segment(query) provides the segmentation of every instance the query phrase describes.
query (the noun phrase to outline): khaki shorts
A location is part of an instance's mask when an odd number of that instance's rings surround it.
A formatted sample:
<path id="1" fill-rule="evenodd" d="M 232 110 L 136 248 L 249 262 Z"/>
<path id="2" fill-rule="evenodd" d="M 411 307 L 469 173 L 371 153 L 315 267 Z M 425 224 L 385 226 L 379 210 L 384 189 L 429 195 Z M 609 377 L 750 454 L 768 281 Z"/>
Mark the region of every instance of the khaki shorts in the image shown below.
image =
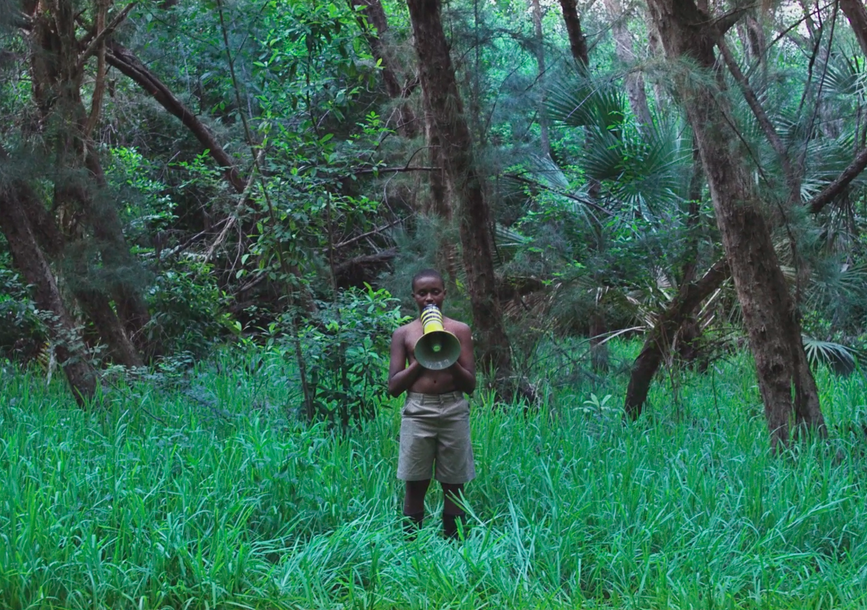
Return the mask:
<path id="1" fill-rule="evenodd" d="M 400 447 L 397 476 L 400 480 L 411 481 L 427 480 L 431 478 L 432 469 L 435 463 L 435 478 L 442 483 L 453 484 L 466 483 L 475 477 L 474 460 L 470 437 L 469 404 L 461 391 L 437 395 L 408 392 L 402 415 L 400 435 Z"/>

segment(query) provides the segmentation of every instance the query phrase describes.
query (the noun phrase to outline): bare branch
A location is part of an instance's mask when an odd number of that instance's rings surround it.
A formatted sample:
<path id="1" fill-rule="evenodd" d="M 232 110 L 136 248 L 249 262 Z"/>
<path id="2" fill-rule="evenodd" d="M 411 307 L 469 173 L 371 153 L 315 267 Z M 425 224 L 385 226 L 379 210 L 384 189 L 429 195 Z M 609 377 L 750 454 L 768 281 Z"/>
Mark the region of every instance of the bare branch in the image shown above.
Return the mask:
<path id="1" fill-rule="evenodd" d="M 789 196 L 792 205 L 800 200 L 800 182 L 793 169 L 787 150 L 763 108 L 755 93 L 750 86 L 722 36 L 717 41 L 717 45 L 730 72 L 739 86 L 746 100 L 766 137 L 778 156 L 790 191 Z"/>
<path id="2" fill-rule="evenodd" d="M 77 70 L 82 71 L 86 62 L 102 46 L 106 40 L 122 23 L 138 2 L 134 0 L 119 13 L 114 18 L 109 24 L 96 34 L 79 57 L 77 64 Z"/>
<path id="3" fill-rule="evenodd" d="M 390 228 L 405 221 L 405 218 L 398 218 L 390 223 L 367 232 L 334 245 L 333 248 L 336 249 L 342 248 L 357 242 L 367 237 L 378 234 L 385 230 Z"/>
<path id="4" fill-rule="evenodd" d="M 739 7 L 715 19 L 713 23 L 718 38 L 722 38 L 741 18 L 746 13 L 747 9 L 746 7 Z"/>
<path id="5" fill-rule="evenodd" d="M 247 183 L 238 174 L 236 163 L 218 142 L 206 125 L 191 111 L 130 51 L 114 41 L 108 41 L 107 46 L 107 62 L 137 83 L 170 113 L 178 118 L 194 135 L 222 169 L 224 177 L 238 194 L 244 193 Z"/>
<path id="6" fill-rule="evenodd" d="M 848 186 L 867 166 L 867 149 L 863 149 L 855 158 L 849 166 L 833 181 L 808 202 L 806 204 L 810 212 L 814 214 L 819 212 Z"/>

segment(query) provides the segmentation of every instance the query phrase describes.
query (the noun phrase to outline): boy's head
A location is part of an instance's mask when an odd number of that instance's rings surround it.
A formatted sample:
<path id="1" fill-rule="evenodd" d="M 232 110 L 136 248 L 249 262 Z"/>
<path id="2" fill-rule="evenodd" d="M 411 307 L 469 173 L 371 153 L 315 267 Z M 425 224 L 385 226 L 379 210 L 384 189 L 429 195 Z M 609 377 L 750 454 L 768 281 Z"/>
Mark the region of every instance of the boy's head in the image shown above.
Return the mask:
<path id="1" fill-rule="evenodd" d="M 412 280 L 412 295 L 419 308 L 420 311 L 432 304 L 441 309 L 445 296 L 444 280 L 439 272 L 433 269 L 424 269 L 416 274 Z"/>

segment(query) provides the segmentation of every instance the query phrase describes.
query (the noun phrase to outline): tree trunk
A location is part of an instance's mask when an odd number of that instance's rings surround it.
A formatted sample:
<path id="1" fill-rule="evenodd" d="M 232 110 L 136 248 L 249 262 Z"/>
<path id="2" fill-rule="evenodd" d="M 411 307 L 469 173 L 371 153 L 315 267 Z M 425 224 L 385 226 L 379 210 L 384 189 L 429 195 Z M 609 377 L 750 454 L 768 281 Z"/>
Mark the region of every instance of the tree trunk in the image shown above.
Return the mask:
<path id="1" fill-rule="evenodd" d="M 33 287 L 35 304 L 40 309 L 51 313 L 53 317 L 47 324 L 51 339 L 76 402 L 82 407 L 87 406 L 96 394 L 97 380 L 95 372 L 84 353 L 84 346 L 72 319 L 63 303 L 53 274 L 46 259 L 38 245 L 30 224 L 17 199 L 7 185 L 0 185 L 0 228 L 7 240 L 15 266 L 22 274 L 26 282 Z"/>
<path id="2" fill-rule="evenodd" d="M 867 12 L 861 0 L 840 0 L 839 6 L 849 21 L 863 54 L 867 57 Z"/>
<path id="3" fill-rule="evenodd" d="M 578 15 L 576 0 L 560 0 L 564 21 L 570 43 L 570 47 L 572 55 L 580 67 L 586 69 L 589 65 L 589 53 L 585 36 L 583 34 L 580 19 Z"/>
<path id="4" fill-rule="evenodd" d="M 662 323 L 668 324 L 667 329 L 653 330 L 647 335 L 642 351 L 633 364 L 624 406 L 628 415 L 633 418 L 640 416 L 652 380 L 662 361 L 664 354 L 670 350 L 674 339 L 681 331 L 682 326 L 689 321 L 695 309 L 730 277 L 725 259 L 720 259 L 694 288 L 694 297 L 682 303 L 679 298 L 672 302 L 659 318 Z M 848 186 L 867 166 L 867 149 L 860 152 L 849 166 L 833 181 L 809 201 L 802 206 L 813 215 L 818 213 L 845 190 Z M 681 284 L 681 294 L 691 281 L 694 271 L 685 272 Z"/>
<path id="5" fill-rule="evenodd" d="M 20 182 L 14 185 L 18 201 L 27 217 L 38 245 L 51 259 L 63 266 L 71 265 L 77 268 L 65 276 L 73 294 L 86 315 L 92 322 L 101 339 L 108 348 L 110 356 L 115 363 L 132 367 L 142 366 L 143 362 L 137 350 L 111 306 L 110 302 L 101 291 L 88 286 L 92 281 L 87 270 L 87 264 L 81 255 L 68 255 L 65 246 L 65 239 L 53 219 L 35 193 L 26 183 Z"/>
<path id="6" fill-rule="evenodd" d="M 468 125 L 464 117 L 447 43 L 441 23 L 439 0 L 409 0 L 408 4 L 419 62 L 420 81 L 431 119 L 431 129 L 439 135 L 441 155 L 447 186 L 458 205 L 457 211 L 469 293 L 472 309 L 480 363 L 483 371 L 492 367 L 502 388 L 511 381 L 511 358 L 509 342 L 504 331 L 501 308 L 497 298 L 493 262 L 492 221 L 481 181 L 478 175 L 473 153 L 473 144 Z"/>
<path id="7" fill-rule="evenodd" d="M 597 298 L 595 309 L 590 318 L 589 333 L 590 337 L 589 342 L 592 368 L 594 372 L 601 373 L 607 372 L 609 368 L 609 356 L 607 344 L 604 336 L 608 329 L 601 304 Z"/>
<path id="8" fill-rule="evenodd" d="M 85 288 L 89 282 L 86 271 L 80 270 L 66 275 L 66 280 L 73 294 L 87 317 L 91 320 L 102 341 L 108 348 L 113 361 L 124 366 L 142 366 L 143 362 L 137 350 L 130 340 L 106 296 L 101 291 Z M 7 182 L 6 187 L 9 197 L 17 203 L 26 218 L 35 241 L 44 254 L 62 268 L 67 267 L 80 257 L 68 254 L 66 247 L 66 239 L 58 227 L 55 221 L 35 191 L 25 180 L 13 177 Z M 0 163 L 9 164 L 9 159 L 7 152 L 0 145 Z M 16 168 L 7 165 L 6 172 L 13 175 Z"/>
<path id="9" fill-rule="evenodd" d="M 419 133 L 415 115 L 410 105 L 405 100 L 408 94 L 408 88 L 401 86 L 394 63 L 394 59 L 389 56 L 384 40 L 388 29 L 387 19 L 380 0 L 351 0 L 354 7 L 362 9 L 367 21 L 376 29 L 374 34 L 361 19 L 359 24 L 376 59 L 380 62 L 383 81 L 389 98 L 399 102 L 397 108 L 397 131 L 406 138 L 413 138 Z"/>
<path id="10" fill-rule="evenodd" d="M 548 127 L 547 115 L 545 107 L 546 99 L 546 71 L 545 62 L 544 41 L 542 25 L 542 12 L 539 0 L 531 0 L 531 6 L 533 18 L 535 39 L 535 52 L 537 64 L 538 80 L 541 89 L 541 93 L 538 108 L 538 117 L 540 129 L 540 147 L 543 156 L 550 157 L 550 145 Z"/>
<path id="11" fill-rule="evenodd" d="M 809 426 L 826 433 L 816 385 L 806 360 L 795 303 L 790 295 L 774 249 L 768 225 L 753 187 L 736 134 L 730 129 L 735 123 L 723 95 L 707 84 L 708 78 L 691 78 L 684 73 L 674 72 L 675 86 L 693 129 L 710 187 L 715 213 L 743 315 L 757 369 L 759 386 L 773 446 L 777 448 L 789 440 L 791 420 L 800 428 Z M 699 69 L 712 73 L 715 64 L 714 49 L 717 38 L 721 35 L 710 16 L 698 10 L 692 0 L 648 0 L 649 11 L 659 31 L 666 54 L 673 63 L 689 58 Z M 672 70 L 684 70 L 682 66 L 672 65 Z"/>
<path id="12" fill-rule="evenodd" d="M 637 419 L 641 414 L 652 380 L 662 361 L 665 354 L 670 350 L 673 340 L 695 309 L 715 291 L 730 274 L 725 259 L 719 259 L 696 284 L 684 280 L 677 296 L 660 316 L 646 338 L 642 350 L 633 364 L 625 399 L 626 414 L 633 419 Z"/>
<path id="13" fill-rule="evenodd" d="M 626 17 L 619 0 L 605 0 L 605 4 L 613 19 L 612 32 L 615 42 L 615 51 L 618 58 L 627 70 L 624 80 L 628 101 L 640 128 L 653 124 L 648 105 L 644 80 L 640 72 L 634 72 L 630 70 L 636 60 L 632 38 L 627 25 Z"/>
<path id="14" fill-rule="evenodd" d="M 56 153 L 55 206 L 59 208 L 77 209 L 81 211 L 96 237 L 105 268 L 109 271 L 109 291 L 116 304 L 119 316 L 129 337 L 141 345 L 144 341 L 142 330 L 149 317 L 148 309 L 139 289 L 144 274 L 130 252 L 114 202 L 105 200 L 105 180 L 97 154 L 87 134 L 89 119 L 81 95 L 86 57 L 81 47 L 90 48 L 76 39 L 76 14 L 71 0 L 42 0 L 35 5 L 31 14 L 33 26 L 30 34 L 32 50 L 31 70 L 33 94 L 49 139 Z M 104 34 L 100 31 L 94 41 Z"/>

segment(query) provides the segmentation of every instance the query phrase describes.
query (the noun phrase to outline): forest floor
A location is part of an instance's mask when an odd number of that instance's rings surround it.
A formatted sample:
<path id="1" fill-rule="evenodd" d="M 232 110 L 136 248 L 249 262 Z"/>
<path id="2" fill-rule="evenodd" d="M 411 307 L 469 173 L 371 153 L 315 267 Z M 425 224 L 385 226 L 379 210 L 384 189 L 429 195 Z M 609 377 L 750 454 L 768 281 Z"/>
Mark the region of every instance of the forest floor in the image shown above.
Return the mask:
<path id="1" fill-rule="evenodd" d="M 439 535 L 440 490 L 430 494 L 426 524 L 416 540 L 406 541 L 399 518 L 402 490 L 395 478 L 401 400 L 377 393 L 378 416 L 345 432 L 297 421 L 298 398 L 282 361 L 267 362 L 251 375 L 240 356 L 228 353 L 178 379 L 164 376 L 113 386 L 101 410 L 81 412 L 57 382 L 46 385 L 44 372 L 5 369 L 0 397 L 0 607 L 7 609 L 304 608 L 424 609 L 661 608 L 867 608 L 867 384 L 860 374 L 840 378 L 819 370 L 818 381 L 831 438 L 799 441 L 782 454 L 772 455 L 749 360 L 738 355 L 716 363 L 707 374 L 682 374 L 656 383 L 645 417 L 635 423 L 623 423 L 620 410 L 626 378 L 622 373 L 548 387 L 546 404 L 536 409 L 494 404 L 483 390 L 474 396 L 472 419 L 478 478 L 467 487 L 468 522 L 461 542 L 444 541 Z"/>

